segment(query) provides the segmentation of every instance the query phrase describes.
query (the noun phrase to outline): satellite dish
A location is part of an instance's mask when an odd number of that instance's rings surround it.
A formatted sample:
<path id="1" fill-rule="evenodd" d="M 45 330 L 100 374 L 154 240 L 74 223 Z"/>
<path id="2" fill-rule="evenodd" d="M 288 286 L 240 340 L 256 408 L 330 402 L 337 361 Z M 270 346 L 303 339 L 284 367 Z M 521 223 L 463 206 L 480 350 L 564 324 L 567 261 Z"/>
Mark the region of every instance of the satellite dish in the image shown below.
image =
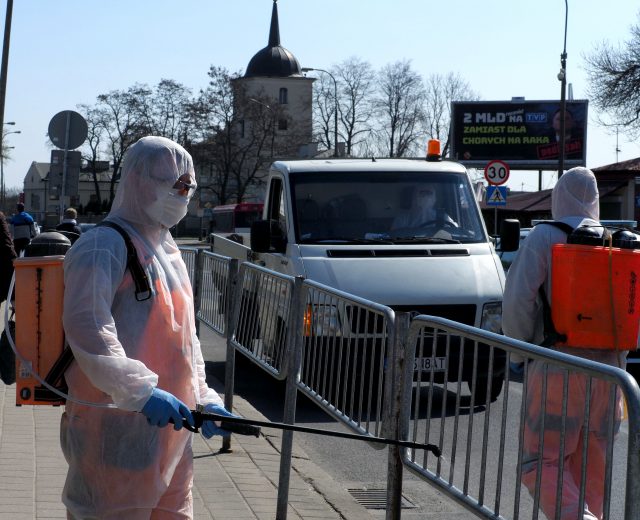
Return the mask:
<path id="1" fill-rule="evenodd" d="M 68 110 L 57 113 L 51 120 L 48 127 L 48 134 L 51 141 L 55 146 L 62 149 L 71 150 L 79 147 L 86 140 L 88 133 L 88 126 L 86 120 L 77 112 Z"/>

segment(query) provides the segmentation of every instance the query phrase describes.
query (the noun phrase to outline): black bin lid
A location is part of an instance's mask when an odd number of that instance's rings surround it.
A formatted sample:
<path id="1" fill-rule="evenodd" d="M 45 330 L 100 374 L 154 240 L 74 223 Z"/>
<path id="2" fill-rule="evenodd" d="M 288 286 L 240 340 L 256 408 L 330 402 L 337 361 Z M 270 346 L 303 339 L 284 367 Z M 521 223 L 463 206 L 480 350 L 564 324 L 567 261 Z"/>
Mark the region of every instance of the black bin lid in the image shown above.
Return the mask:
<path id="1" fill-rule="evenodd" d="M 65 255 L 68 250 L 71 246 L 71 241 L 61 233 L 54 231 L 42 232 L 30 241 L 29 245 L 25 249 L 24 257 L 28 257 Z"/>

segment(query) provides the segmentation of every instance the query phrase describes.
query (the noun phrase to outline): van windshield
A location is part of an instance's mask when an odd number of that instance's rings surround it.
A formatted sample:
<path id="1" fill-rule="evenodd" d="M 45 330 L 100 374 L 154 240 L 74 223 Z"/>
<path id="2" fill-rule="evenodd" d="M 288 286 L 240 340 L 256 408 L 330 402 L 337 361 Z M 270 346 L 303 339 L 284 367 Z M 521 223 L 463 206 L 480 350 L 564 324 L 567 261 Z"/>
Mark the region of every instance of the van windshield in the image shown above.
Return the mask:
<path id="1" fill-rule="evenodd" d="M 326 173 L 304 172 L 291 175 L 292 198 L 294 207 L 296 236 L 298 243 L 417 243 L 468 243 L 486 241 L 486 236 L 470 184 L 465 175 L 452 173 L 443 174 L 415 172 L 336 172 Z"/>

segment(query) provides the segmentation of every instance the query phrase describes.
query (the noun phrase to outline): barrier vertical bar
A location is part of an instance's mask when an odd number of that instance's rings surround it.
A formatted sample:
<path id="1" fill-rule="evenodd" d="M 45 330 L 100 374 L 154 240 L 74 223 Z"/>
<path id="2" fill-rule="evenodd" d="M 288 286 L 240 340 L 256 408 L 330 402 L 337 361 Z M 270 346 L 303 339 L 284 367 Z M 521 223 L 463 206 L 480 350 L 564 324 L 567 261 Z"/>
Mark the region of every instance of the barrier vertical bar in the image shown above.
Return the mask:
<path id="1" fill-rule="evenodd" d="M 385 380 L 386 422 L 387 426 L 383 430 L 389 438 L 403 440 L 407 438 L 410 409 L 406 409 L 405 403 L 407 396 L 410 404 L 411 391 L 406 392 L 407 367 L 413 358 L 407 355 L 407 337 L 410 324 L 410 313 L 396 313 L 393 325 L 393 337 L 391 343 L 390 362 L 389 366 L 390 372 Z M 397 446 L 389 446 L 388 453 L 387 498 L 386 520 L 400 520 L 401 516 L 402 482 L 403 478 L 403 466 L 401 448 Z M 409 377 L 412 377 L 412 370 L 409 370 Z M 413 363 L 409 368 L 413 369 Z"/>
<path id="2" fill-rule="evenodd" d="M 201 249 L 198 249 L 196 253 L 194 278 L 193 285 L 194 309 L 194 316 L 196 328 L 196 333 L 199 337 L 200 329 L 200 322 L 198 319 L 198 315 L 200 310 L 202 298 L 202 289 L 203 267 L 204 256 Z"/>
<path id="3" fill-rule="evenodd" d="M 623 380 L 621 386 L 625 395 L 629 423 L 628 428 L 627 467 L 625 501 L 625 519 L 630 520 L 640 518 L 640 408 L 640 394 L 637 386 L 632 383 L 632 376 L 625 374 L 626 380 Z"/>
<path id="4" fill-rule="evenodd" d="M 296 277 L 291 298 L 290 313 L 291 319 L 288 325 L 287 344 L 285 405 L 283 419 L 284 424 L 294 424 L 298 382 L 299 384 L 302 356 L 302 351 L 304 338 L 303 333 L 303 315 L 305 308 L 306 293 L 302 289 L 303 277 Z M 287 430 L 283 432 L 282 438 L 277 502 L 276 509 L 276 520 L 286 520 L 287 512 L 292 453 L 293 435 L 292 431 Z"/>
<path id="5" fill-rule="evenodd" d="M 235 350 L 232 341 L 235 326 L 237 322 L 237 316 L 240 310 L 241 290 L 242 288 L 238 286 L 238 259 L 231 259 L 229 264 L 227 280 L 223 303 L 226 313 L 225 333 L 226 341 L 226 351 L 225 374 L 224 389 L 225 387 L 224 404 L 226 409 L 232 411 L 233 405 L 235 366 Z M 231 451 L 231 436 L 224 436 L 221 451 L 226 452 Z"/>

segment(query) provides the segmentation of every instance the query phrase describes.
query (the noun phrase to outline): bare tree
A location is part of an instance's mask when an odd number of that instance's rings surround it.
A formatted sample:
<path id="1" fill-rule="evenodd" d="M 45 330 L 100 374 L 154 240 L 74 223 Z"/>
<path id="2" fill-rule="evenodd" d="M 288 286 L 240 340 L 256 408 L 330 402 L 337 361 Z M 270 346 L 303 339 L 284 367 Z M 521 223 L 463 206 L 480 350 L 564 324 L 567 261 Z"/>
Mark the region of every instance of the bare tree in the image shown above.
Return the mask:
<path id="1" fill-rule="evenodd" d="M 468 83 L 458 74 L 450 72 L 446 75 L 438 74 L 433 74 L 428 77 L 426 83 L 426 95 L 424 108 L 426 121 L 426 129 L 429 138 L 438 139 L 442 144 L 442 156 L 448 156 L 450 144 L 451 101 L 474 101 L 479 100 L 479 96 L 473 91 Z"/>
<path id="2" fill-rule="evenodd" d="M 624 128 L 627 134 L 632 137 L 640 136 L 640 26 L 637 22 L 631 28 L 631 36 L 624 44 L 616 47 L 604 42 L 595 47 L 593 52 L 585 57 L 589 86 L 588 93 L 590 98 L 597 108 L 608 114 L 616 124 Z"/>
<path id="3" fill-rule="evenodd" d="M 341 126 L 340 133 L 345 143 L 345 150 L 347 155 L 353 155 L 358 145 L 364 142 L 371 132 L 372 109 L 372 100 L 375 90 L 375 75 L 370 63 L 355 57 L 350 57 L 337 66 L 334 74 L 338 80 L 339 104 L 339 115 Z"/>
<path id="4" fill-rule="evenodd" d="M 87 138 L 82 149 L 82 159 L 86 162 L 88 171 L 94 184 L 94 192 L 96 197 L 97 205 L 96 212 L 98 212 L 102 204 L 102 199 L 99 181 L 99 175 L 103 170 L 100 164 L 105 162 L 101 160 L 102 152 L 102 147 L 104 136 L 104 120 L 106 115 L 100 110 L 94 107 L 87 105 L 79 105 L 78 107 L 87 122 L 88 128 Z"/>
<path id="5" fill-rule="evenodd" d="M 424 108 L 426 93 L 421 76 L 411 68 L 410 60 L 395 62 L 384 67 L 379 73 L 379 88 L 376 103 L 380 118 L 379 136 L 386 144 L 386 150 L 389 157 L 401 157 L 411 154 L 414 150 L 416 143 L 423 137 L 425 118 Z"/>
<path id="6" fill-rule="evenodd" d="M 211 181 L 198 189 L 211 192 L 218 203 L 223 204 L 233 201 L 240 202 L 244 199 L 250 187 L 261 182 L 267 165 L 277 153 L 283 153 L 297 140 L 277 136 L 277 126 L 288 120 L 281 107 L 264 96 L 256 95 L 249 97 L 239 82 L 235 81 L 240 76 L 220 67 L 211 67 L 209 71 L 210 83 L 191 107 L 191 117 L 197 129 L 198 142 L 193 144 L 192 149 L 195 161 L 200 171 L 207 173 Z"/>
<path id="7" fill-rule="evenodd" d="M 314 85 L 313 94 L 313 109 L 314 139 L 318 141 L 324 148 L 328 150 L 332 148 L 332 143 L 334 134 L 335 96 L 335 87 L 332 79 L 326 74 L 320 73 Z"/>
<path id="8" fill-rule="evenodd" d="M 179 143 L 185 145 L 188 139 L 187 137 L 190 133 L 191 127 L 189 119 L 187 115 L 191 100 L 192 93 L 190 89 L 179 83 L 173 80 L 163 78 L 155 88 L 153 96 L 152 118 L 154 123 L 154 134 L 166 137 Z"/>
<path id="9" fill-rule="evenodd" d="M 102 125 L 104 129 L 105 143 L 108 156 L 112 159 L 113 171 L 110 186 L 110 195 L 109 200 L 113 201 L 115 194 L 115 187 L 120 175 L 120 168 L 124 155 L 130 146 L 141 137 L 152 133 L 152 129 L 147 121 L 141 117 L 146 100 L 150 94 L 149 86 L 137 84 L 124 91 L 114 91 L 98 96 L 97 111 L 103 116 Z"/>

